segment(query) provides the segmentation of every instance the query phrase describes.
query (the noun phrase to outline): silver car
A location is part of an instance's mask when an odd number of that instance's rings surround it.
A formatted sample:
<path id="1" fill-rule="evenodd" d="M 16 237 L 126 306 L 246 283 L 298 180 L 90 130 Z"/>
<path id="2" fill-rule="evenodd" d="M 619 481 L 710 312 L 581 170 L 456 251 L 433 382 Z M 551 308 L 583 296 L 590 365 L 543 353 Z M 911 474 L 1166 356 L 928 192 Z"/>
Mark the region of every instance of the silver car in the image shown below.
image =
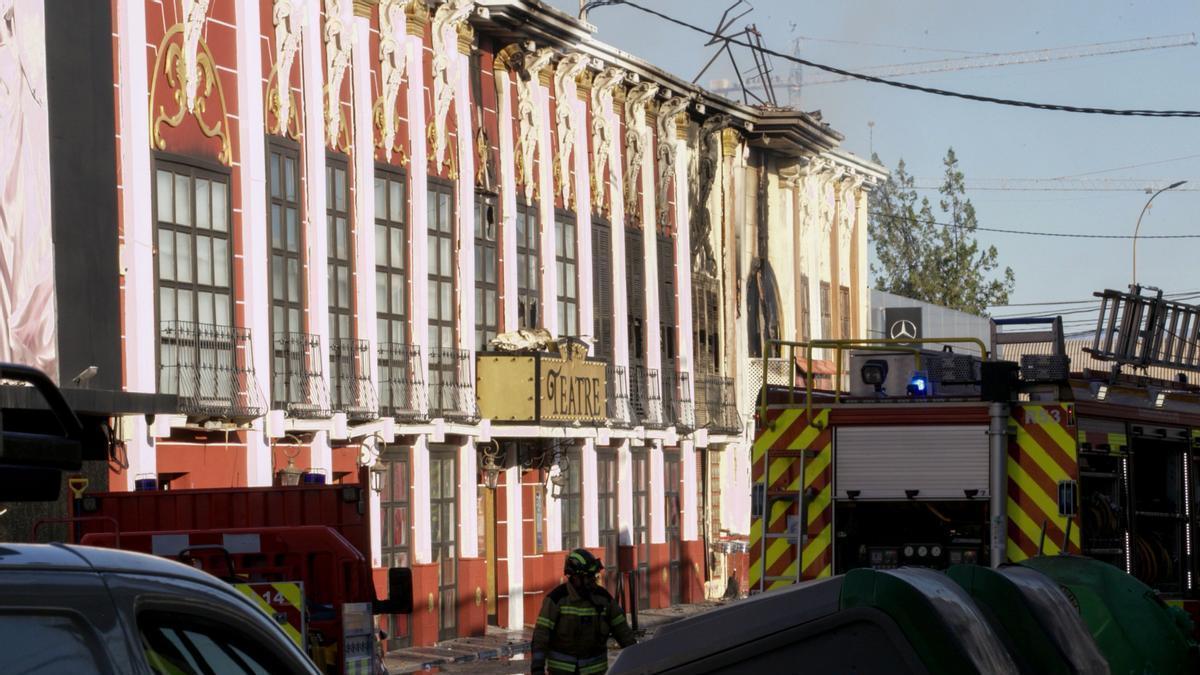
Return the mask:
<path id="1" fill-rule="evenodd" d="M 302 650 L 260 610 L 229 585 L 204 572 L 161 558 L 117 550 L 56 544 L 0 544 L 0 671 L 7 673 L 70 673 L 80 675 L 119 673 L 190 675 L 320 673 Z"/>

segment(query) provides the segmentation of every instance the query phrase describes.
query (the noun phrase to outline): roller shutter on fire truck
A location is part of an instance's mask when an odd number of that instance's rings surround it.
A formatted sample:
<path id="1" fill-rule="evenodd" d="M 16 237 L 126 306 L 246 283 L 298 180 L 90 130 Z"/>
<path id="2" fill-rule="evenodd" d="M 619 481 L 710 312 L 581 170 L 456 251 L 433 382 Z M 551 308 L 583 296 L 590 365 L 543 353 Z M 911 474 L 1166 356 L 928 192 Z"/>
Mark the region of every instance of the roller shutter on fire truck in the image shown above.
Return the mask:
<path id="1" fill-rule="evenodd" d="M 965 490 L 975 490 L 974 497 L 985 498 L 989 493 L 988 435 L 986 426 L 978 425 L 956 426 L 877 426 L 837 427 L 834 451 L 834 478 L 836 499 L 848 499 L 855 490 L 854 498 L 862 500 L 957 500 L 966 498 Z M 914 490 L 920 491 L 912 497 L 907 496 Z"/>

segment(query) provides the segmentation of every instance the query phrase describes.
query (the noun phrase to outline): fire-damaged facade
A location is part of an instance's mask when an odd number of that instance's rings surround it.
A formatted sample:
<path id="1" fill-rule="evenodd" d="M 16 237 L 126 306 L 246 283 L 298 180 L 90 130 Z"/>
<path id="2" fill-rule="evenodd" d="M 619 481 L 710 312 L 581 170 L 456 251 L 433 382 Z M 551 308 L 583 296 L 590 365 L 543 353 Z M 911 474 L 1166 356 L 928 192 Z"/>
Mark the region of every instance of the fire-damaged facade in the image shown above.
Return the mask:
<path id="1" fill-rule="evenodd" d="M 746 106 L 721 98 L 596 40 L 592 26 L 534 0 L 151 0 L 111 2 L 112 146 L 107 154 L 80 153 L 73 162 L 115 162 L 113 270 L 96 266 L 114 293 L 120 362 L 106 369 L 116 392 L 156 394 L 154 409 L 111 410 L 114 452 L 107 478 L 110 490 L 267 486 L 315 482 L 358 484 L 372 517 L 371 558 L 376 569 L 407 565 L 414 570 L 416 610 L 385 622 L 391 648 L 481 633 L 485 625 L 530 626 L 572 547 L 589 547 L 626 586 L 635 578 L 640 607 L 692 602 L 746 587 L 753 393 L 763 375 L 752 371 L 767 339 L 852 338 L 868 333 L 867 198 L 883 169 L 837 148 L 842 138 L 815 114 Z"/>

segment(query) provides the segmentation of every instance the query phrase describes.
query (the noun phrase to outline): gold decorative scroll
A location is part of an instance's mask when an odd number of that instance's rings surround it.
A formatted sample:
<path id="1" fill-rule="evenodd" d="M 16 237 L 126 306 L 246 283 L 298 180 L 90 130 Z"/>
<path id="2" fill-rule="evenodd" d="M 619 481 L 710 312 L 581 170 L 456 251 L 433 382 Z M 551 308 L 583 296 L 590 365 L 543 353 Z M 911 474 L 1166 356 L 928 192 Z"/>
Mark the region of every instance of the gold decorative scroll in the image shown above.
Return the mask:
<path id="1" fill-rule="evenodd" d="M 218 139 L 221 144 L 218 160 L 228 166 L 232 165 L 231 141 L 229 137 L 228 116 L 222 85 L 216 74 L 215 62 L 204 40 L 198 37 L 196 43 L 197 53 L 194 58 L 194 71 L 189 72 L 183 41 L 185 25 L 179 22 L 168 30 L 158 47 L 150 90 L 150 115 L 153 120 L 151 131 L 151 146 L 164 151 L 168 146 L 162 135 L 162 124 L 177 129 L 188 114 L 193 116 L 205 137 Z M 157 103 L 159 74 L 165 75 L 167 85 L 171 90 L 176 109 L 173 113 L 168 113 L 165 106 Z M 195 94 L 190 106 L 187 86 L 189 82 L 195 83 Z M 215 100 L 220 112 L 209 115 L 209 104 Z"/>

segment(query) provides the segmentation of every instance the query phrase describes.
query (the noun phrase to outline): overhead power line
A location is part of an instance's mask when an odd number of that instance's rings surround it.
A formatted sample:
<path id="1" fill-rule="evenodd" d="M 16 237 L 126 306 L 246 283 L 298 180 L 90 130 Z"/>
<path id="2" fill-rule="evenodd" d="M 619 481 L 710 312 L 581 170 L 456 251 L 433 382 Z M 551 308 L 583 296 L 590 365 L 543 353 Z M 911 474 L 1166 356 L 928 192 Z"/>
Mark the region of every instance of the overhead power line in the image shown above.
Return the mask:
<path id="1" fill-rule="evenodd" d="M 965 180 L 967 191 L 1078 192 L 1138 192 L 1151 193 L 1178 181 L 1179 179 L 1096 178 L 1073 179 L 1066 178 L 978 178 Z M 941 179 L 927 178 L 915 178 L 913 187 L 922 190 L 939 190 L 942 184 Z M 1175 189 L 1175 191 L 1200 191 L 1200 182 L 1189 180 L 1188 185 Z"/>
<path id="2" fill-rule="evenodd" d="M 1048 62 L 1086 57 L 1118 54 L 1186 46 L 1195 46 L 1197 42 L 1194 33 L 1172 35 L 1062 47 L 979 55 L 947 59 L 931 60 L 864 68 L 859 72 L 880 77 L 891 77 L 901 75 L 910 75 Z M 805 81 L 802 86 L 835 83 L 856 79 L 849 75 Z"/>
<path id="3" fill-rule="evenodd" d="M 1133 235 L 1114 235 L 1083 233 L 1046 232 L 1042 231 L 995 228 L 980 226 L 971 227 L 960 224 L 935 221 L 920 221 L 929 224 L 967 230 L 1019 235 L 1061 238 L 1096 239 L 1130 240 L 1135 238 Z M 1200 239 L 1200 234 L 1178 234 L 1176 235 L 1140 235 L 1135 237 L 1140 240 L 1155 239 L 1173 240 L 1178 239 Z M 890 220 L 908 220 L 907 216 L 895 215 L 877 214 L 873 217 L 886 218 Z"/>
<path id="4" fill-rule="evenodd" d="M 978 95 L 906 83 L 851 71 L 801 58 L 746 41 L 718 34 L 702 27 L 628 0 L 594 0 L 586 5 L 586 9 L 618 4 L 627 6 L 666 21 L 731 45 L 736 45 L 781 59 L 823 70 L 834 74 L 902 89 L 953 98 L 1023 108 L 1076 113 L 1121 116 L 1199 118 L 1200 111 L 1185 110 L 1121 109 L 1053 104 Z"/>

